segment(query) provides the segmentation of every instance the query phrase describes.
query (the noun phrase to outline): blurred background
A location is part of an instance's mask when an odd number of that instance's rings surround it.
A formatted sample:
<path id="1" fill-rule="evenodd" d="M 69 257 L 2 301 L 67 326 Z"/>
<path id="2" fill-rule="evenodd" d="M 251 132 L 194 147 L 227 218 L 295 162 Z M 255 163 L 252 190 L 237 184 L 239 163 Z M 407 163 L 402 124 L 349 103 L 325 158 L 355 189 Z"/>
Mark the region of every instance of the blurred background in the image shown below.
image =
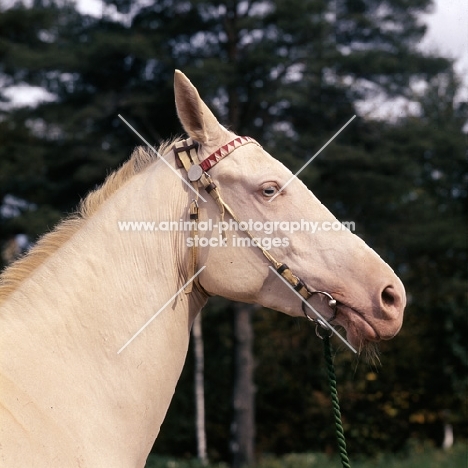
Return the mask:
<path id="1" fill-rule="evenodd" d="M 251 135 L 295 173 L 354 113 L 359 117 L 302 173 L 300 178 L 340 220 L 355 221 L 357 233 L 390 264 L 405 283 L 409 300 L 403 329 L 395 339 L 380 346 L 380 365 L 356 358 L 337 341 L 335 361 L 344 422 L 351 456 L 374 458 L 386 453 L 421 453 L 427 447 L 451 448 L 453 444 L 467 444 L 467 212 L 468 166 L 467 45 L 468 6 L 458 1 L 444 2 L 452 16 L 436 15 L 431 0 L 109 0 L 75 3 L 64 0 L 32 0 L 24 3 L 11 0 L 0 2 L 0 236 L 2 266 L 9 264 L 68 213 L 140 144 L 118 118 L 120 113 L 154 145 L 181 133 L 174 106 L 173 74 L 176 67 L 186 73 L 221 121 L 239 134 Z M 294 452 L 336 453 L 331 405 L 323 366 L 321 344 L 309 324 L 269 311 L 213 298 L 203 313 L 204 377 L 207 459 L 228 462 L 234 467 L 251 464 L 268 454 L 278 456 Z M 180 458 L 206 457 L 200 453 L 195 422 L 194 361 L 190 355 L 154 452 Z M 466 42 L 452 42 L 461 32 Z M 428 22 L 434 35 L 426 35 Z"/>

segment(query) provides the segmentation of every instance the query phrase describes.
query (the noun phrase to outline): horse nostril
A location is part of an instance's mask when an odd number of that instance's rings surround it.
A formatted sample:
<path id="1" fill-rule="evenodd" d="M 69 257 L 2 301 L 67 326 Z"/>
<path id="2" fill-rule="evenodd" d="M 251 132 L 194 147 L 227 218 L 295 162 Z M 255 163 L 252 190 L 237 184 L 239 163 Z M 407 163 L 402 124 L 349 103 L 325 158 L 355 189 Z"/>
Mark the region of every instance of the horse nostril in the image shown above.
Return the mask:
<path id="1" fill-rule="evenodd" d="M 380 312 L 379 310 L 380 325 L 379 332 L 380 338 L 385 340 L 393 338 L 398 332 L 402 325 L 403 319 L 403 315 L 406 302 L 406 295 L 403 285 L 398 281 L 394 281 L 381 290 L 380 297 Z"/>
<path id="2" fill-rule="evenodd" d="M 396 294 L 392 286 L 387 286 L 382 292 L 381 298 L 384 305 L 388 307 L 391 307 L 395 305 L 396 298 Z"/>

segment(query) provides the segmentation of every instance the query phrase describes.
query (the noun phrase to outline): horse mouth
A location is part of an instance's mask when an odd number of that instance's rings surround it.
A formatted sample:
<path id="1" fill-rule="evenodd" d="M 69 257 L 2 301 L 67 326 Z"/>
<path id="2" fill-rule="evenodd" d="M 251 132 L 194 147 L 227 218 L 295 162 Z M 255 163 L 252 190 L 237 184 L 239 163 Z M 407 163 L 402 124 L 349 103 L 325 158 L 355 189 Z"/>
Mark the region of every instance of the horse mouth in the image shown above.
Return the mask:
<path id="1" fill-rule="evenodd" d="M 381 336 L 373 324 L 366 318 L 364 314 L 357 309 L 342 302 L 336 300 L 336 308 L 332 316 L 327 318 L 327 314 L 322 307 L 317 308 L 323 316 L 333 327 L 338 326 L 344 329 L 346 333 L 346 339 L 353 347 L 360 351 L 368 345 L 381 341 Z M 303 305 L 302 310 L 308 318 L 308 314 Z M 323 296 L 320 296 L 321 301 L 325 300 Z M 328 304 L 329 307 L 333 307 Z"/>
<path id="2" fill-rule="evenodd" d="M 378 332 L 372 324 L 366 319 L 362 313 L 355 309 L 340 302 L 338 302 L 337 315 L 333 323 L 334 323 L 342 327 L 346 330 L 346 336 L 350 344 L 358 348 L 358 349 L 363 347 L 367 344 L 381 341 L 381 338 Z"/>

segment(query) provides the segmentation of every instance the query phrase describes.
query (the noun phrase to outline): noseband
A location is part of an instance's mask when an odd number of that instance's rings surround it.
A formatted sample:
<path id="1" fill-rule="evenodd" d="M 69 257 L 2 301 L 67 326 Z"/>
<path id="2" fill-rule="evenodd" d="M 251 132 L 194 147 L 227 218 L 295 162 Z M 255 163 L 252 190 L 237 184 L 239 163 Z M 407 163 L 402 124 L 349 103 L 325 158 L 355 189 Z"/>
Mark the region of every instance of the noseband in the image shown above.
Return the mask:
<path id="1" fill-rule="evenodd" d="M 222 198 L 218 188 L 208 173 L 212 167 L 239 147 L 248 144 L 254 144 L 260 147 L 262 146 L 252 138 L 247 136 L 239 136 L 221 147 L 201 162 L 198 156 L 199 144 L 191 138 L 176 143 L 172 149 L 175 155 L 178 167 L 186 170 L 187 176 L 195 190 L 196 198 L 191 201 L 189 212 L 192 223 L 192 239 L 197 233 L 197 227 L 199 216 L 198 195 L 200 187 L 204 189 L 214 200 L 219 207 L 222 222 L 226 211 L 238 224 L 242 223 Z M 285 263 L 280 262 L 264 248 L 260 244 L 254 237 L 250 231 L 246 230 L 244 232 L 248 235 L 255 245 L 273 266 L 278 274 L 282 276 L 306 301 L 316 294 L 324 295 L 328 300 L 328 306 L 333 310 L 333 315 L 327 322 L 331 322 L 336 318 L 337 308 L 337 301 L 326 291 L 311 291 L 302 279 L 293 273 Z M 197 265 L 197 247 L 193 244 L 190 262 L 189 277 L 194 277 Z M 320 320 L 312 317 L 308 314 L 305 302 L 302 302 L 302 311 L 307 319 L 325 328 L 330 328 Z M 195 285 L 204 295 L 209 296 L 200 283 L 197 275 L 194 280 Z M 186 293 L 192 292 L 192 281 L 185 288 Z"/>

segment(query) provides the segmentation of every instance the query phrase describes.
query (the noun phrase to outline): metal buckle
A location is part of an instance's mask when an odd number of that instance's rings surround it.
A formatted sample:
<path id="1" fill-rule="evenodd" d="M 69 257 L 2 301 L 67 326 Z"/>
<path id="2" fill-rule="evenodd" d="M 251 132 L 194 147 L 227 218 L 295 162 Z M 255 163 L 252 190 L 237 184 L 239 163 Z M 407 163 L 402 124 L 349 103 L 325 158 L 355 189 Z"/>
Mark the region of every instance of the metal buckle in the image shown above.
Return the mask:
<path id="1" fill-rule="evenodd" d="M 191 182 L 194 182 L 199 180 L 203 174 L 203 170 L 200 166 L 200 165 L 195 164 L 197 165 L 192 165 L 187 172 L 188 178 Z"/>

